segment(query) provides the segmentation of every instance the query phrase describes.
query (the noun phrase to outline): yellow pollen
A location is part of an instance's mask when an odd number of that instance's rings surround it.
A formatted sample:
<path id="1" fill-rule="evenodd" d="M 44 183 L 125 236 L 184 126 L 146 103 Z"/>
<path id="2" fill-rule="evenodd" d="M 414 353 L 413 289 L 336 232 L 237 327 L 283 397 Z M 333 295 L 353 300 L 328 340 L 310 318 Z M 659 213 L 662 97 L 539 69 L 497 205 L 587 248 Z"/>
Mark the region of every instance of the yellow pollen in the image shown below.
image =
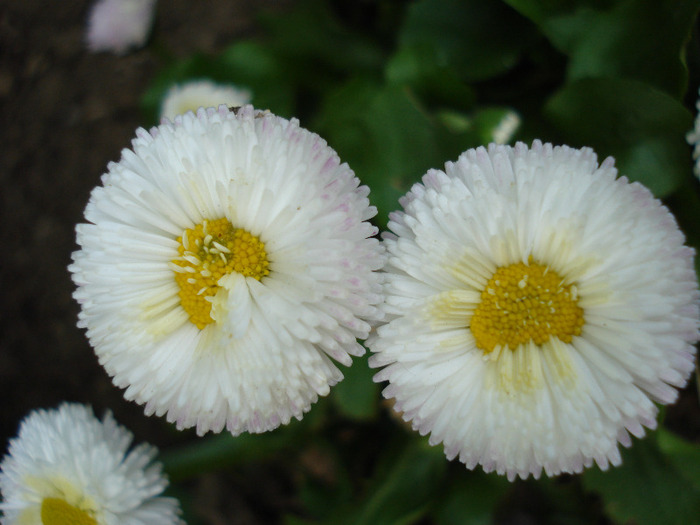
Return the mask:
<path id="1" fill-rule="evenodd" d="M 584 324 L 583 309 L 578 306 L 578 298 L 575 284 L 565 284 L 565 280 L 553 270 L 536 262 L 530 257 L 527 264 L 522 262 L 498 268 L 482 291 L 480 301 L 472 316 L 470 327 L 478 348 L 488 354 L 498 346 L 514 350 L 520 345 L 531 341 L 538 345 L 545 343 L 553 336 L 568 344 L 572 341 L 572 337 L 580 335 Z"/>
<path id="2" fill-rule="evenodd" d="M 41 507 L 41 520 L 43 525 L 97 525 L 95 518 L 86 512 L 74 506 L 59 498 L 44 498 Z"/>
<path id="3" fill-rule="evenodd" d="M 190 321 L 200 329 L 213 322 L 211 315 L 211 303 L 207 298 L 215 295 L 219 291 L 218 281 L 224 276 L 233 272 L 260 280 L 269 274 L 269 264 L 264 244 L 259 238 L 240 228 L 234 228 L 225 217 L 215 220 L 206 220 L 191 229 L 186 229 L 181 237 L 177 239 L 180 244 L 178 251 L 180 255 L 177 259 L 173 260 L 175 279 L 180 289 L 179 294 L 181 305 L 188 314 Z"/>

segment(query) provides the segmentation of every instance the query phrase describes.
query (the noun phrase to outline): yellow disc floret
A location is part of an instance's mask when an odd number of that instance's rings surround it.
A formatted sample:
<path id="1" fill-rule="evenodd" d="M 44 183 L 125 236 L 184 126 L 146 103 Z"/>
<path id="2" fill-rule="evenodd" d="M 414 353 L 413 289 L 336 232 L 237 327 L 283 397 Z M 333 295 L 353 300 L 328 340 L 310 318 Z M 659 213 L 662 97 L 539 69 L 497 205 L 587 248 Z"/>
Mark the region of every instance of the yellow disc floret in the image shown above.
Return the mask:
<path id="1" fill-rule="evenodd" d="M 541 346 L 553 336 L 566 343 L 570 343 L 574 335 L 580 335 L 584 324 L 583 309 L 578 306 L 577 290 L 574 283 L 565 284 L 565 279 L 547 266 L 535 263 L 531 256 L 527 263 L 521 262 L 498 268 L 482 291 L 480 301 L 472 316 L 470 327 L 478 348 L 487 353 L 492 351 L 498 346 L 514 350 L 520 345 L 531 341 Z"/>
<path id="2" fill-rule="evenodd" d="M 97 525 L 96 519 L 85 511 L 74 506 L 59 498 L 44 498 L 41 507 L 41 520 L 43 525 Z"/>
<path id="3" fill-rule="evenodd" d="M 182 236 L 177 239 L 180 244 L 178 248 L 180 256 L 173 261 L 176 281 L 180 289 L 179 295 L 182 307 L 189 315 L 190 321 L 200 329 L 213 322 L 211 315 L 211 303 L 207 298 L 216 294 L 219 288 L 218 281 L 224 276 L 233 272 L 260 280 L 269 273 L 269 264 L 264 244 L 260 239 L 242 228 L 234 228 L 225 217 L 215 220 L 206 220 L 192 228 L 184 231 Z"/>

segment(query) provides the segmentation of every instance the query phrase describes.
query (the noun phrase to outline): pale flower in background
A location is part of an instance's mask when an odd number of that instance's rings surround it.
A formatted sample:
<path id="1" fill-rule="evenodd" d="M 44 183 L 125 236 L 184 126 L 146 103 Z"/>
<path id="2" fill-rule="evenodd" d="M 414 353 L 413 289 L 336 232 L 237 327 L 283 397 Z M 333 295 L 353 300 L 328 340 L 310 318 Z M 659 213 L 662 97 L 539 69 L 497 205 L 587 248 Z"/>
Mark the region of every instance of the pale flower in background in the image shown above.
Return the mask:
<path id="1" fill-rule="evenodd" d="M 196 426 L 198 434 L 226 429 L 233 433 L 267 431 L 301 416 L 343 376 L 331 358 L 347 366 L 366 350 L 356 340 L 368 337 L 371 323 L 381 319 L 381 269 L 385 256 L 370 220 L 377 212 L 368 199 L 368 191 L 323 139 L 289 120 L 245 106 L 233 112 L 224 105 L 176 117 L 149 131 L 141 129 L 118 163 L 110 163 L 102 185 L 94 189 L 85 211 L 86 224 L 77 225 L 77 241 L 80 246 L 69 269 L 78 288 L 74 295 L 81 306 L 80 321 L 99 359 L 118 387 L 126 388 L 125 397 L 145 406 L 146 414 L 164 415 L 180 429 Z"/>
<path id="2" fill-rule="evenodd" d="M 200 108 L 217 107 L 222 104 L 231 107 L 242 106 L 251 102 L 251 92 L 246 89 L 239 88 L 233 85 L 219 84 L 209 80 L 195 80 L 181 84 L 173 85 L 165 94 L 161 105 L 160 118 L 166 118 L 173 120 L 177 115 L 181 115 L 189 111 L 195 112 Z"/>
<path id="3" fill-rule="evenodd" d="M 153 461 L 158 449 L 145 443 L 131 448 L 133 436 L 128 430 L 116 423 L 109 412 L 101 422 L 94 416 L 91 409 L 83 405 L 64 403 L 56 410 L 35 410 L 22 421 L 18 436 L 10 440 L 9 449 L 0 466 L 0 488 L 2 499 L 3 524 L 108 525 L 160 525 L 181 524 L 179 504 L 176 499 L 159 496 L 168 485 L 159 463 Z"/>
<path id="4" fill-rule="evenodd" d="M 143 47 L 148 39 L 155 15 L 156 0 L 97 0 L 91 7 L 87 23 L 86 40 L 89 51 L 97 52 L 105 51 L 121 55 L 133 49 Z"/>
<path id="5" fill-rule="evenodd" d="M 692 249 L 683 245 L 685 240 L 672 214 L 643 186 L 618 177 L 611 157 L 599 166 L 594 151 L 534 142 L 531 148 L 519 142 L 515 147 L 494 145 L 466 151 L 443 171 L 430 170 L 401 201 L 404 210 L 392 214 L 384 243 L 389 255 L 385 287 L 387 321 L 367 342 L 372 352 L 371 366 L 383 367 L 374 380 L 389 382 L 383 396 L 396 399 L 394 408 L 422 434 L 430 434 L 430 444 L 443 443 L 447 457 L 513 478 L 578 472 L 595 462 L 603 469 L 621 462 L 618 442 L 629 447 L 632 435 L 639 437 L 656 426 L 657 404 L 673 403 L 693 369 L 698 330 L 698 293 Z"/>

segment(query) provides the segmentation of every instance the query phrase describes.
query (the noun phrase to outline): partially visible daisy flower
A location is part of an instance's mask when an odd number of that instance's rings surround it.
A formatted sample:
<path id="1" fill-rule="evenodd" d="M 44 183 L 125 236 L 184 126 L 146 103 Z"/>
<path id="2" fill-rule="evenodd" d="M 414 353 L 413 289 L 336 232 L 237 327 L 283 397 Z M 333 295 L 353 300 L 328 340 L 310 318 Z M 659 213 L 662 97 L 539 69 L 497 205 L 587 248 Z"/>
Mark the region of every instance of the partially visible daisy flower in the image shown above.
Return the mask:
<path id="1" fill-rule="evenodd" d="M 93 191 L 84 215 L 89 223 L 76 226 L 79 249 L 70 268 L 78 288 L 74 295 L 81 305 L 79 326 L 84 327 L 99 359 L 118 387 L 126 388 L 125 397 L 145 405 L 146 414 L 164 415 L 180 429 L 196 426 L 198 434 L 226 429 L 233 433 L 266 431 L 299 417 L 344 376 L 329 358 L 348 366 L 365 351 L 357 340 L 368 337 L 371 322 L 381 319 L 381 275 L 375 271 L 383 267 L 384 253 L 369 219 L 377 213 L 369 203 L 367 190 L 323 139 L 291 121 L 246 106 L 234 112 L 222 106 L 179 116 L 148 132 L 141 129 L 118 163 L 111 163 L 101 185 Z"/>
<path id="2" fill-rule="evenodd" d="M 443 443 L 447 457 L 513 478 L 578 472 L 595 462 L 603 469 L 621 462 L 618 444 L 631 445 L 630 434 L 639 437 L 656 426 L 657 406 L 673 402 L 693 369 L 698 329 L 698 292 L 691 248 L 687 248 L 673 216 L 645 187 L 618 176 L 611 157 L 599 166 L 594 151 L 535 142 L 531 145 L 497 146 L 468 150 L 442 171 L 430 170 L 401 201 L 404 210 L 392 214 L 385 242 L 389 255 L 385 289 L 387 322 L 367 342 L 372 351 L 371 366 L 383 367 L 374 380 L 390 382 L 383 394 L 395 400 L 395 409 L 423 435 L 430 433 L 430 444 Z"/>
<path id="3" fill-rule="evenodd" d="M 91 409 L 83 405 L 64 403 L 56 410 L 38 410 L 31 413 L 21 423 L 18 437 L 10 440 L 8 452 L 0 465 L 0 488 L 2 499 L 3 524 L 69 525 L 162 525 L 183 523 L 179 518 L 179 504 L 175 499 L 159 496 L 168 485 L 159 463 L 152 461 L 158 452 L 155 447 L 144 443 L 130 449 L 133 436 L 128 430 L 116 423 L 109 412 L 101 422 L 94 416 Z"/>
<path id="4" fill-rule="evenodd" d="M 698 112 L 695 120 L 694 129 L 687 134 L 686 138 L 688 142 L 693 148 L 693 155 L 694 165 L 693 169 L 696 176 L 700 178 L 700 97 L 696 103 L 696 108 Z"/>
<path id="5" fill-rule="evenodd" d="M 251 102 L 251 92 L 246 89 L 242 89 L 232 85 L 218 84 L 208 80 L 196 80 L 172 86 L 166 93 L 161 103 L 160 117 L 172 120 L 177 116 L 190 111 L 195 112 L 200 108 L 217 107 L 222 104 L 232 107 L 242 106 Z"/>
<path id="6" fill-rule="evenodd" d="M 151 30 L 155 14 L 156 0 L 97 0 L 91 7 L 88 19 L 86 37 L 87 46 L 90 51 L 97 52 L 105 51 L 121 55 L 135 48 L 139 48 L 145 45 Z"/>

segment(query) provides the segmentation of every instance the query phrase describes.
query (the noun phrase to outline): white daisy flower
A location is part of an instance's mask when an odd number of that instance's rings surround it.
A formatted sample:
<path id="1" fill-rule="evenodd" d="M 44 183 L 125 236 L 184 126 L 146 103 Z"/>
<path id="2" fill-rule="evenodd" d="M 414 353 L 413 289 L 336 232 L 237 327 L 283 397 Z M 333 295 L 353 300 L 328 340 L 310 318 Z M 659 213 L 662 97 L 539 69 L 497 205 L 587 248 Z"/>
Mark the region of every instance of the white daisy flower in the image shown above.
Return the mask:
<path id="1" fill-rule="evenodd" d="M 145 443 L 130 449 L 133 436 L 128 430 L 116 423 L 109 412 L 101 422 L 94 416 L 91 409 L 82 405 L 65 403 L 55 410 L 38 410 L 31 413 L 21 423 L 18 437 L 10 440 L 9 449 L 0 466 L 0 488 L 3 500 L 0 506 L 4 516 L 1 520 L 2 524 L 44 525 L 163 525 L 184 523 L 179 519 L 180 510 L 177 500 L 160 496 L 168 483 L 159 463 L 153 461 L 158 449 Z"/>
<path id="2" fill-rule="evenodd" d="M 156 0 L 96 0 L 91 8 L 88 19 L 86 35 L 86 40 L 89 51 L 100 52 L 104 51 L 122 55 L 135 48 L 143 47 L 148 39 L 155 15 Z"/>
<path id="3" fill-rule="evenodd" d="M 369 192 L 324 140 L 291 121 L 245 106 L 235 113 L 222 106 L 183 115 L 150 131 L 139 129 L 132 150 L 125 149 L 119 162 L 110 164 L 102 186 L 94 189 L 84 214 L 89 223 L 77 225 L 78 250 L 70 269 L 78 288 L 74 295 L 81 305 L 79 326 L 84 327 L 100 361 L 128 399 L 144 404 L 146 414 L 164 415 L 180 429 L 196 426 L 199 435 L 209 431 L 264 432 L 299 417 L 344 376 L 328 357 L 348 366 L 365 351 L 355 338 L 366 339 L 372 321 L 381 319 L 381 275 L 385 255 L 369 220 L 376 213 L 367 198 Z"/>
<path id="4" fill-rule="evenodd" d="M 693 265 L 694 251 L 686 246 L 672 214 L 641 185 L 618 177 L 612 157 L 599 166 L 594 151 L 536 143 L 530 148 L 520 142 L 514 147 L 494 145 L 464 152 L 455 163 L 446 163 L 445 171 L 431 170 L 402 200 L 403 211 L 392 214 L 385 242 L 389 255 L 385 290 L 388 321 L 367 342 L 372 351 L 371 366 L 384 367 L 374 379 L 389 382 L 383 395 L 395 399 L 395 409 L 423 435 L 430 433 L 430 444 L 443 443 L 447 457 L 510 477 L 579 472 L 594 461 L 603 469 L 621 463 L 617 442 L 630 446 L 630 435 L 641 436 L 656 425 L 657 403 L 672 403 L 692 371 L 698 331 L 698 290 Z"/>
<path id="5" fill-rule="evenodd" d="M 196 80 L 173 86 L 166 92 L 161 104 L 160 117 L 172 120 L 178 115 L 191 111 L 195 112 L 200 108 L 217 107 L 222 104 L 227 106 L 238 107 L 251 102 L 251 91 L 231 85 L 218 84 L 208 80 Z"/>

